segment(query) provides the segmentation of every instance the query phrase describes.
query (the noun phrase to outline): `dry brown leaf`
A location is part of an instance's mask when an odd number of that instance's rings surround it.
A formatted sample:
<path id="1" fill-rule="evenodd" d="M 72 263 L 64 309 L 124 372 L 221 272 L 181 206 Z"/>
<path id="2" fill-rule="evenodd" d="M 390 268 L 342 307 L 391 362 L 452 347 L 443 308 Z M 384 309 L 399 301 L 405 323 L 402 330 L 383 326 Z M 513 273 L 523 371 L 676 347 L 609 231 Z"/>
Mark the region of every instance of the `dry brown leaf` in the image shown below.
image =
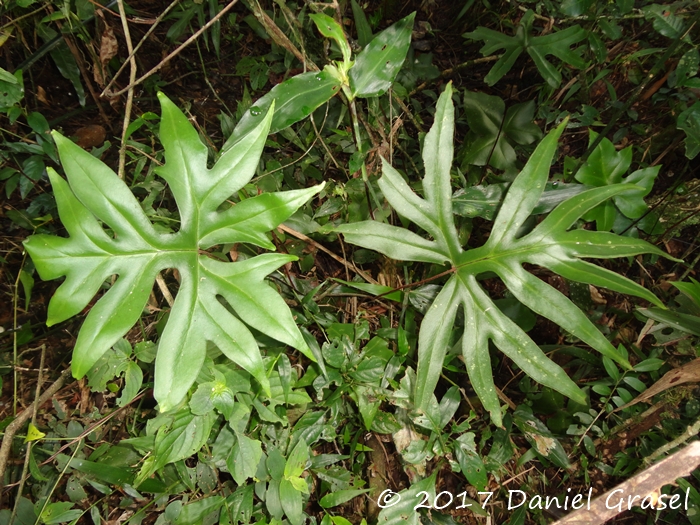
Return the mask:
<path id="1" fill-rule="evenodd" d="M 669 371 L 661 379 L 630 402 L 616 409 L 618 411 L 643 401 L 646 401 L 658 394 L 673 387 L 686 383 L 693 382 L 700 382 L 700 358 L 698 358 L 682 366 Z"/>
<path id="2" fill-rule="evenodd" d="M 99 84 L 103 88 L 106 86 L 107 74 L 108 69 L 107 65 L 111 59 L 117 55 L 118 51 L 118 43 L 113 30 L 110 26 L 105 23 L 105 26 L 100 39 L 100 51 L 99 56 L 100 64 L 95 64 L 93 74 L 95 82 Z"/>
<path id="3" fill-rule="evenodd" d="M 36 96 L 38 101 L 47 106 L 50 106 L 50 103 L 48 99 L 47 94 L 45 90 L 42 86 L 37 86 L 37 91 Z"/>
<path id="4" fill-rule="evenodd" d="M 598 289 L 591 285 L 589 285 L 589 288 L 591 299 L 593 303 L 601 305 L 606 305 L 607 301 L 601 294 L 598 290 Z"/>

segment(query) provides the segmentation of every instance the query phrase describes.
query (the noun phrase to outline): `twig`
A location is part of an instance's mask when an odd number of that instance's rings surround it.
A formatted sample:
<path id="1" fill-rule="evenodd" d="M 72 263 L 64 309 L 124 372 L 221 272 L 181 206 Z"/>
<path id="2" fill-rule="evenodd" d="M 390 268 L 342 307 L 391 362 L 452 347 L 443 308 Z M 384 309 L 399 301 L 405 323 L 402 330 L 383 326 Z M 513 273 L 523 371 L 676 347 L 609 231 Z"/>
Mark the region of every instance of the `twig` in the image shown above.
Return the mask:
<path id="1" fill-rule="evenodd" d="M 290 52 L 303 64 L 305 68 L 314 71 L 319 71 L 319 67 L 299 51 L 299 50 L 276 24 L 264 11 L 256 0 L 250 7 L 255 17 L 263 26 L 276 44 L 286 49 Z"/>
<path id="2" fill-rule="evenodd" d="M 5 472 L 14 436 L 21 427 L 31 418 L 34 411 L 33 407 L 24 410 L 16 416 L 16 417 L 8 426 L 5 431 L 0 449 L 0 488 L 2 487 Z M 70 367 L 62 372 L 58 379 L 42 394 L 35 406 L 41 406 L 52 398 L 63 386 L 70 373 Z"/>
<path id="3" fill-rule="evenodd" d="M 284 232 L 308 243 L 332 257 L 336 261 L 351 269 L 355 273 L 359 275 L 369 283 L 377 285 L 379 283 L 363 271 L 358 268 L 352 263 L 340 257 L 312 239 L 305 235 L 282 224 L 277 227 Z"/>
<path id="4" fill-rule="evenodd" d="M 19 504 L 23 490 L 24 485 L 26 478 L 32 451 L 33 441 L 28 441 L 22 473 L 19 486 L 17 490 L 17 496 L 9 522 L 13 523 L 18 511 Z M 44 366 L 46 346 L 42 344 L 41 349 L 40 362 L 37 380 L 37 382 L 31 420 L 32 425 L 36 426 L 36 418 L 39 406 L 38 403 L 40 396 L 41 388 L 43 380 L 42 374 Z"/>
<path id="5" fill-rule="evenodd" d="M 553 525 L 599 525 L 614 517 L 623 510 L 623 505 L 614 504 L 625 497 L 638 496 L 641 505 L 643 498 L 651 496 L 659 489 L 665 485 L 675 483 L 676 479 L 690 474 L 700 462 L 700 442 L 696 441 L 662 461 L 643 471 L 599 497 L 588 505 L 572 513 L 558 521 Z M 612 502 L 608 502 L 608 498 L 612 498 Z"/>
<path id="6" fill-rule="evenodd" d="M 113 96 L 118 96 L 132 89 L 157 72 L 166 64 L 181 52 L 186 47 L 196 40 L 201 34 L 214 24 L 228 12 L 237 2 L 237 0 L 232 0 L 230 3 L 196 32 L 188 38 L 185 42 L 163 59 L 160 63 L 136 80 L 117 92 L 113 93 Z"/>
<path id="7" fill-rule="evenodd" d="M 174 0 L 155 20 L 149 29 L 130 54 L 104 89 L 100 96 L 105 96 L 110 88 L 130 61 L 135 55 L 135 54 L 145 42 L 150 35 L 169 12 L 174 7 L 178 4 L 180 0 Z"/>
<path id="8" fill-rule="evenodd" d="M 127 93 L 127 98 L 123 123 L 121 141 L 119 152 L 118 177 L 123 180 L 125 176 L 126 148 L 126 141 L 133 101 L 134 92 L 133 85 L 136 78 L 137 66 L 134 55 L 134 51 L 129 28 L 123 3 L 123 0 L 118 0 L 118 6 L 122 25 L 129 54 L 130 71 L 129 86 Z"/>
<path id="9" fill-rule="evenodd" d="M 692 425 L 688 426 L 685 432 L 673 440 L 660 447 L 645 459 L 645 463 L 651 463 L 655 460 L 674 448 L 684 443 L 696 435 L 700 432 L 700 418 Z"/>
<path id="10" fill-rule="evenodd" d="M 74 438 L 70 441 L 66 443 L 56 452 L 50 457 L 41 463 L 40 466 L 46 465 L 52 461 L 63 451 L 87 436 L 97 428 L 98 428 L 119 413 L 124 410 L 136 401 L 140 399 L 145 395 L 145 391 L 139 394 L 123 406 L 116 409 L 89 426 L 79 435 Z"/>

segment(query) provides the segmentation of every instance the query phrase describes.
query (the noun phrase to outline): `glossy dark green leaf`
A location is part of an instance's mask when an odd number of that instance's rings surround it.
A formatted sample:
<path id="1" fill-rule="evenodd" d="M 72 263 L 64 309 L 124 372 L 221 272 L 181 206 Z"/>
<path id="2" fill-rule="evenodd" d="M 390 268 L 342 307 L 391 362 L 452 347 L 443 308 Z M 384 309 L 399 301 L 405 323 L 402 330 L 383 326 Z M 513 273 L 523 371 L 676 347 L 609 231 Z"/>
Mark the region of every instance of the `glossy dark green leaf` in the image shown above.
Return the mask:
<path id="1" fill-rule="evenodd" d="M 614 196 L 613 201 L 619 210 L 628 218 L 635 219 L 642 217 L 646 212 L 648 208 L 643 199 L 651 190 L 659 171 L 660 166 L 646 168 L 638 170 L 625 177 L 632 161 L 632 146 L 628 147 L 618 152 L 613 144 L 607 138 L 603 138 L 599 145 L 595 148 L 587 160 L 575 175 L 576 180 L 591 187 L 601 187 L 615 184 L 626 183 L 638 186 L 636 190 L 624 192 Z M 602 231 L 610 230 L 617 214 L 611 201 L 600 204 L 585 214 L 584 219 L 597 222 L 597 230 Z M 596 132 L 590 131 L 589 143 L 593 143 L 597 136 Z"/>
<path id="2" fill-rule="evenodd" d="M 270 124 L 269 133 L 276 133 L 308 117 L 313 111 L 333 97 L 340 89 L 340 83 L 334 76 L 324 70 L 319 72 L 309 72 L 297 75 L 273 87 L 266 95 L 255 101 L 251 107 L 247 110 L 222 148 L 222 153 L 226 153 L 236 144 L 265 121 L 269 110 L 274 100 L 275 106 L 274 115 Z"/>
<path id="3" fill-rule="evenodd" d="M 467 137 L 463 162 L 470 164 L 482 166 L 488 164 L 498 169 L 504 169 L 515 166 L 516 154 L 512 144 L 518 144 L 523 145 L 530 144 L 541 138 L 542 134 L 538 126 L 532 122 L 535 108 L 534 101 L 513 105 L 506 110 L 505 104 L 501 98 L 477 92 L 465 91 L 464 100 L 464 108 L 470 128 Z"/>
<path id="4" fill-rule="evenodd" d="M 493 85 L 499 80 L 511 69 L 518 57 L 523 51 L 527 51 L 535 63 L 540 73 L 549 85 L 556 88 L 561 83 L 562 77 L 558 70 L 547 60 L 546 55 L 554 55 L 564 62 L 578 68 L 585 67 L 585 61 L 569 47 L 586 38 L 587 33 L 584 29 L 577 25 L 542 36 L 532 36 L 532 29 L 534 12 L 529 9 L 522 18 L 514 36 L 508 36 L 494 30 L 481 27 L 470 33 L 465 33 L 463 37 L 486 42 L 480 51 L 485 56 L 490 55 L 500 50 L 505 51 L 483 80 L 489 85 Z"/>
<path id="5" fill-rule="evenodd" d="M 356 0 L 351 0 L 351 4 L 359 45 L 363 47 L 367 45 L 372 39 L 372 32 L 371 27 L 367 20 L 366 15 Z"/>
<path id="6" fill-rule="evenodd" d="M 351 57 L 351 49 L 342 27 L 331 17 L 322 13 L 315 13 L 308 16 L 315 24 L 320 33 L 326 38 L 330 38 L 336 42 L 341 50 L 344 62 L 349 64 Z"/>
<path id="7" fill-rule="evenodd" d="M 223 506 L 225 500 L 223 496 L 216 495 L 203 498 L 187 504 L 183 506 L 175 522 L 176 525 L 195 525 L 203 523 L 205 517 Z"/>
<path id="8" fill-rule="evenodd" d="M 667 310 L 663 310 L 659 308 L 649 308 L 647 309 L 637 309 L 641 314 L 660 323 L 667 325 L 671 327 L 700 337 L 700 317 L 692 315 Z"/>
<path id="9" fill-rule="evenodd" d="M 302 495 L 300 491 L 298 491 L 290 481 L 286 479 L 282 479 L 279 483 L 279 499 L 283 510 L 292 525 L 301 525 L 303 522 L 303 506 Z"/>
<path id="10" fill-rule="evenodd" d="M 91 309 L 81 329 L 74 350 L 72 366 L 74 377 L 82 377 L 140 318 L 159 270 L 176 267 L 181 277 L 179 291 L 160 340 L 155 369 L 154 394 L 164 412 L 178 404 L 196 379 L 205 357 L 207 341 L 215 343 L 225 355 L 253 375 L 267 392 L 270 388 L 256 341 L 245 324 L 306 353 L 314 360 L 283 299 L 263 281 L 268 274 L 295 258 L 287 255 L 265 254 L 234 264 L 212 259 L 203 251 L 219 243 L 249 242 L 268 249 L 275 249 L 266 234 L 290 216 L 322 187 L 279 193 L 266 193 L 246 199 L 222 212 L 219 207 L 253 177 L 272 117 L 272 110 L 211 169 L 207 168 L 207 149 L 184 114 L 164 96 L 160 95 L 163 115 L 159 134 L 165 149 L 165 164 L 157 169 L 172 191 L 180 212 L 180 229 L 174 235 L 157 232 L 126 184 L 108 166 L 56 132 L 54 136 L 69 182 L 49 170 L 58 208 L 69 238 L 35 234 L 24 243 L 43 279 L 66 277 L 49 304 L 47 324 L 52 325 L 81 313 L 110 276 L 120 276 Z M 234 311 L 235 316 L 219 301 L 222 297 Z M 113 232 L 109 235 L 101 224 L 107 224 Z"/>
<path id="11" fill-rule="evenodd" d="M 399 214 L 415 223 L 431 236 L 431 241 L 401 228 L 371 221 L 337 227 L 350 242 L 379 251 L 397 259 L 438 263 L 449 262 L 453 271 L 425 314 L 419 334 L 417 378 L 415 384 L 415 404 L 424 410 L 430 410 L 434 391 L 441 373 L 447 349 L 453 339 L 454 322 L 459 311 L 464 313 L 463 357 L 472 386 L 496 424 L 501 424 L 501 410 L 493 379 L 489 349 L 489 341 L 504 353 L 524 372 L 538 382 L 583 404 L 586 396 L 560 367 L 548 358 L 520 327 L 501 311 L 478 282 L 477 276 L 488 272 L 496 274 L 521 304 L 550 320 L 627 369 L 632 367 L 581 310 L 557 290 L 524 269 L 525 263 L 546 267 L 570 279 L 602 286 L 638 296 L 657 304 L 662 304 L 653 294 L 631 280 L 580 259 L 621 257 L 643 253 L 665 254 L 645 241 L 602 232 L 569 229 L 588 211 L 606 200 L 639 189 L 632 185 L 617 184 L 584 191 L 559 204 L 539 225 L 521 238 L 516 235 L 542 198 L 559 137 L 567 123 L 563 123 L 540 142 L 524 168 L 509 188 L 496 217 L 490 237 L 484 246 L 466 251 L 460 246 L 453 219 L 450 181 L 453 129 L 451 89 L 448 85 L 438 102 L 433 126 L 425 138 L 423 156 L 426 173 L 423 182 L 424 198 L 414 194 L 397 171 L 385 163 L 379 185 L 385 197 Z"/>
<path id="12" fill-rule="evenodd" d="M 345 490 L 341 490 L 329 493 L 324 496 L 319 500 L 319 504 L 324 508 L 329 508 L 337 506 L 347 502 L 360 495 L 367 493 L 371 489 L 347 489 Z"/>
<path id="13" fill-rule="evenodd" d="M 682 130 L 686 133 L 685 144 L 685 154 L 687 158 L 694 159 L 700 152 L 700 101 L 697 101 L 689 108 L 684 111 L 678 116 L 677 123 L 677 128 Z"/>
<path id="14" fill-rule="evenodd" d="M 236 438 L 236 442 L 227 461 L 227 466 L 236 483 L 240 486 L 244 484 L 248 478 L 252 478 L 255 474 L 263 454 L 260 441 L 248 437 L 242 434 L 237 434 Z"/>
<path id="15" fill-rule="evenodd" d="M 389 89 L 405 60 L 410 44 L 415 13 L 412 13 L 375 36 L 356 57 L 354 66 L 349 71 L 350 86 L 353 97 L 359 97 L 363 98 L 381 95 Z"/>

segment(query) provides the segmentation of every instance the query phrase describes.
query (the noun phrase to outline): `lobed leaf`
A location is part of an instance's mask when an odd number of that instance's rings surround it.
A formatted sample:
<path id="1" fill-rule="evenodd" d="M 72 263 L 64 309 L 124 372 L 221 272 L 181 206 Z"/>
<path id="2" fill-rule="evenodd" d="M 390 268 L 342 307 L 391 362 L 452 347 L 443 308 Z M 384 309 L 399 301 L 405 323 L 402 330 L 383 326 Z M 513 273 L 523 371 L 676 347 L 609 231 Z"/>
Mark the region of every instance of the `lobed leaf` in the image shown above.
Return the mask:
<path id="1" fill-rule="evenodd" d="M 433 403 L 433 392 L 438 382 L 459 308 L 464 312 L 464 332 L 462 336 L 462 352 L 470 382 L 495 424 L 501 425 L 501 410 L 491 368 L 489 345 L 490 341 L 534 380 L 583 404 L 586 400 L 584 394 L 562 368 L 548 358 L 523 330 L 502 312 L 477 281 L 477 275 L 495 273 L 519 302 L 557 324 L 598 351 L 626 368 L 631 366 L 580 309 L 561 293 L 524 269 L 525 263 L 543 266 L 571 280 L 603 286 L 622 293 L 632 294 L 658 305 L 660 301 L 652 293 L 633 281 L 580 259 L 618 257 L 648 253 L 669 257 L 648 242 L 603 232 L 569 229 L 583 215 L 606 200 L 638 190 L 636 185 L 619 184 L 583 191 L 562 202 L 533 230 L 518 239 L 517 234 L 541 201 L 559 138 L 566 125 L 565 121 L 546 136 L 537 147 L 523 169 L 510 186 L 496 216 L 490 237 L 484 246 L 466 251 L 458 244 L 449 186 L 452 152 L 446 141 L 453 139 L 454 123 L 447 113 L 452 112 L 450 85 L 440 96 L 434 124 L 425 140 L 423 155 L 426 172 L 423 182 L 424 198 L 415 195 L 397 172 L 385 162 L 379 184 L 389 203 L 403 216 L 413 221 L 434 238 L 427 240 L 406 229 L 373 221 L 344 225 L 338 228 L 349 242 L 373 249 L 397 259 L 452 264 L 452 273 L 426 313 L 419 333 L 417 374 L 415 384 L 415 405 L 428 411 Z"/>
<path id="2" fill-rule="evenodd" d="M 157 273 L 170 268 L 178 270 L 180 287 L 159 343 L 155 369 L 154 394 L 164 412 L 180 403 L 196 379 L 205 357 L 208 342 L 215 343 L 227 357 L 252 374 L 269 394 L 269 383 L 256 341 L 247 326 L 294 347 L 315 360 L 298 329 L 284 300 L 265 281 L 266 276 L 296 257 L 269 253 L 234 263 L 211 259 L 204 250 L 221 243 L 249 242 L 268 249 L 275 249 L 265 233 L 287 219 L 322 187 L 255 196 L 221 211 L 223 202 L 249 182 L 255 172 L 273 117 L 275 99 L 269 100 L 270 111 L 238 138 L 212 169 L 207 169 L 207 151 L 186 116 L 161 93 L 162 116 L 160 134 L 165 150 L 165 164 L 156 171 L 168 182 L 180 212 L 180 230 L 172 234 L 156 232 L 128 187 L 105 164 L 54 131 L 54 138 L 68 178 L 67 182 L 52 170 L 48 174 L 55 191 L 58 210 L 70 237 L 34 235 L 24 243 L 43 279 L 66 277 L 49 304 L 48 324 L 55 324 L 82 312 L 107 279 L 117 276 L 107 292 L 92 307 L 80 331 L 74 348 L 72 368 L 74 376 L 80 378 L 139 320 L 148 299 Z"/>
<path id="3" fill-rule="evenodd" d="M 480 51 L 484 57 L 502 49 L 504 53 L 494 65 L 483 80 L 489 85 L 493 85 L 499 80 L 511 69 L 519 55 L 526 50 L 535 63 L 539 72 L 549 85 L 556 88 L 562 81 L 561 75 L 557 68 L 546 59 L 547 55 L 553 55 L 572 66 L 580 69 L 585 67 L 585 61 L 575 52 L 571 50 L 571 46 L 587 38 L 587 32 L 578 25 L 543 36 L 531 36 L 534 14 L 533 10 L 528 10 L 522 18 L 514 36 L 509 36 L 480 26 L 473 32 L 464 34 L 463 37 L 486 42 Z"/>

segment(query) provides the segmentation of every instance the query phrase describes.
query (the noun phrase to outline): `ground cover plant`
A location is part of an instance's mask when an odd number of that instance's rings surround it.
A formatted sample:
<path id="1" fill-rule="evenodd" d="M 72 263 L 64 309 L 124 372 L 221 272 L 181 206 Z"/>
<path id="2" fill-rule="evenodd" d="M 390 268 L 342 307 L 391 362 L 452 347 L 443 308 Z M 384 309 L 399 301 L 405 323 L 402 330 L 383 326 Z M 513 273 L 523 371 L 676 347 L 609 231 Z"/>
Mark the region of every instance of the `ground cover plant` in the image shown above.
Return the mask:
<path id="1" fill-rule="evenodd" d="M 698 56 L 696 3 L 613 2 L 419 3 L 175 2 L 171 4 L 12 1 L 0 8 L 0 44 L 8 62 L 0 71 L 3 254 L 0 365 L 3 440 L 0 449 L 0 523 L 143 523 L 170 524 L 551 523 L 573 509 L 563 505 L 572 494 L 600 494 L 698 438 L 698 317 L 697 234 Z M 685 498 L 686 506 L 619 508 L 619 523 L 699 523 L 698 471 L 687 464 L 674 484 L 659 485 L 654 502 Z"/>

